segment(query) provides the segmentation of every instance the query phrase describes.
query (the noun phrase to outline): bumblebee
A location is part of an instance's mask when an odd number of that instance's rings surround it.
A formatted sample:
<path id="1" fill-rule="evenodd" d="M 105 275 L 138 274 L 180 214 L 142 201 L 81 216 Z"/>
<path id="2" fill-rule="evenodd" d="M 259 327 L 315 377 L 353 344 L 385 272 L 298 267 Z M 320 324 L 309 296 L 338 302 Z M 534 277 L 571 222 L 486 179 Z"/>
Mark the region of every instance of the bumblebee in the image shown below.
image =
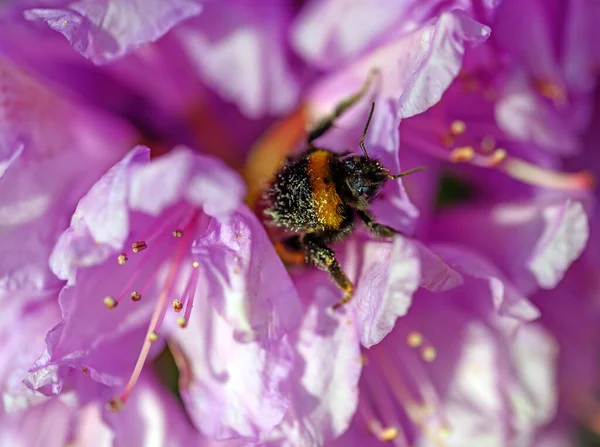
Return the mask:
<path id="1" fill-rule="evenodd" d="M 368 156 L 364 142 L 375 107 L 373 102 L 359 144 L 363 155 L 354 155 L 349 152 L 339 153 L 314 146 L 313 142 L 333 126 L 336 119 L 348 108 L 360 99 L 368 88 L 369 80 L 361 91 L 339 104 L 331 115 L 320 121 L 307 137 L 307 148 L 297 157 L 289 157 L 271 181 L 263 196 L 266 206 L 264 212 L 272 225 L 283 228 L 289 234 L 278 244 L 288 252 L 297 253 L 305 262 L 328 272 L 344 294 L 342 299 L 332 307 L 337 309 L 352 299 L 353 285 L 337 261 L 334 252 L 328 247 L 329 243 L 340 241 L 352 232 L 357 216 L 376 237 L 389 238 L 398 232 L 394 229 L 376 222 L 368 211 L 370 204 L 387 180 L 399 178 L 424 168 L 419 168 L 399 174 L 392 174 L 377 160 Z"/>

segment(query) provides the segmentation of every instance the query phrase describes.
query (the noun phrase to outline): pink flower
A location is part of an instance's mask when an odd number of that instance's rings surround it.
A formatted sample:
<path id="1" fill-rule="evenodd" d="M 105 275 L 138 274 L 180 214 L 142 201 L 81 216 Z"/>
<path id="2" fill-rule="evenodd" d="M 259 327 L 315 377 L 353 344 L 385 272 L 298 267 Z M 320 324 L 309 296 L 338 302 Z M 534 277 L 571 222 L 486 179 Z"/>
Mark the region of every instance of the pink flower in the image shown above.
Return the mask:
<path id="1" fill-rule="evenodd" d="M 79 203 L 68 230 L 63 233 L 52 254 L 51 267 L 59 277 L 68 281 L 59 298 L 64 320 L 48 334 L 48 351 L 37 363 L 29 385 L 48 393 L 47 382 L 57 383 L 59 390 L 69 376 L 83 372 L 104 386 L 121 388 L 121 395 L 111 401 L 116 410 L 129 399 L 146 360 L 162 344 L 163 336 L 179 343 L 185 356 L 192 361 L 192 387 L 184 396 L 196 423 L 209 436 L 254 438 L 280 421 L 288 404 L 278 388 L 291 366 L 284 336 L 298 321 L 298 301 L 294 287 L 258 221 L 240 202 L 244 191 L 241 180 L 218 160 L 179 148 L 150 163 L 148 148 L 137 147 L 99 181 Z M 267 275 L 278 278 L 277 282 L 266 282 Z"/>

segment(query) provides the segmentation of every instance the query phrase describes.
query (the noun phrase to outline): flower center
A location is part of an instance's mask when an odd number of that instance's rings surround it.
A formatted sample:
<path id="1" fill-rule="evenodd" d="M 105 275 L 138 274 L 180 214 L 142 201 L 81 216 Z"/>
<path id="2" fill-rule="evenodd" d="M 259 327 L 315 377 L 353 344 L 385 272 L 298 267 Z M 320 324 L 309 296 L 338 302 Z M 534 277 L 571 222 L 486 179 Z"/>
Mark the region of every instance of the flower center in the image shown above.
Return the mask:
<path id="1" fill-rule="evenodd" d="M 390 442 L 399 447 L 405 447 L 411 445 L 408 438 L 417 432 L 422 433 L 436 446 L 446 446 L 442 439 L 449 434 L 448 425 L 443 415 L 440 400 L 423 362 L 433 363 L 437 356 L 437 350 L 421 332 L 411 331 L 406 336 L 406 344 L 409 349 L 389 346 L 384 343 L 371 348 L 366 354 L 358 408 L 358 413 L 363 417 L 369 431 L 381 442 Z"/>
<path id="2" fill-rule="evenodd" d="M 183 328 L 187 326 L 199 277 L 199 262 L 193 260 L 189 269 L 185 264 L 189 261 L 191 244 L 200 213 L 196 210 L 177 220 L 183 224 L 172 229 L 173 220 L 165 220 L 154 233 L 146 232 L 151 235 L 146 240 L 137 240 L 131 244 L 131 255 L 124 253 L 117 255 L 117 264 L 126 266 L 132 256 L 143 256 L 117 296 L 108 296 L 104 298 L 104 303 L 108 309 L 114 309 L 127 295 L 135 302 L 139 302 L 145 297 L 148 290 L 158 279 L 161 271 L 166 265 L 166 274 L 158 289 L 156 302 L 137 361 L 123 392 L 108 403 L 108 408 L 113 411 L 119 411 L 128 399 L 139 378 L 153 343 L 158 340 L 162 324 L 170 306 L 168 298 L 174 295 L 174 291 L 182 276 L 187 275 L 183 292 L 179 297 L 171 301 L 172 309 L 177 313 L 184 312 L 177 320 L 178 325 Z M 155 255 L 166 254 L 165 261 L 156 262 L 156 256 L 142 254 L 147 248 L 150 253 L 155 248 Z M 134 289 L 134 284 L 139 284 L 142 276 L 146 278 L 141 283 L 141 287 Z"/>

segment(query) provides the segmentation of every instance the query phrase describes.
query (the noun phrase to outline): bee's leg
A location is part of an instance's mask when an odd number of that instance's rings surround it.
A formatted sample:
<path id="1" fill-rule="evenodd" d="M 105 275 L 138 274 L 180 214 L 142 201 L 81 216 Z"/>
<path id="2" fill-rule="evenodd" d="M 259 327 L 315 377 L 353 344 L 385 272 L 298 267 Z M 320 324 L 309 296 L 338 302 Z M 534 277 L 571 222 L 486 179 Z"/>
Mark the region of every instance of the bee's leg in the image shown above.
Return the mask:
<path id="1" fill-rule="evenodd" d="M 374 221 L 372 217 L 369 213 L 365 211 L 357 210 L 356 212 L 358 216 L 375 236 L 383 238 L 389 238 L 393 236 L 399 232 L 392 228 L 378 223 Z"/>
<path id="2" fill-rule="evenodd" d="M 336 259 L 333 251 L 328 247 L 317 237 L 307 233 L 303 240 L 305 251 L 306 261 L 313 264 L 323 270 L 328 271 L 338 287 L 344 292 L 344 298 L 334 305 L 332 309 L 337 309 L 351 300 L 353 293 L 353 285 L 344 272 Z"/>
<path id="3" fill-rule="evenodd" d="M 275 242 L 274 245 L 277 253 L 285 265 L 296 265 L 305 263 L 305 253 L 299 236 L 291 236 L 291 237 Z"/>
<path id="4" fill-rule="evenodd" d="M 355 104 L 366 94 L 370 87 L 375 76 L 379 72 L 374 68 L 369 74 L 367 79 L 359 91 L 343 100 L 336 105 L 333 112 L 319 120 L 314 127 L 308 134 L 307 141 L 309 145 L 315 140 L 324 134 L 333 126 L 336 119 L 340 117 L 343 113 Z"/>

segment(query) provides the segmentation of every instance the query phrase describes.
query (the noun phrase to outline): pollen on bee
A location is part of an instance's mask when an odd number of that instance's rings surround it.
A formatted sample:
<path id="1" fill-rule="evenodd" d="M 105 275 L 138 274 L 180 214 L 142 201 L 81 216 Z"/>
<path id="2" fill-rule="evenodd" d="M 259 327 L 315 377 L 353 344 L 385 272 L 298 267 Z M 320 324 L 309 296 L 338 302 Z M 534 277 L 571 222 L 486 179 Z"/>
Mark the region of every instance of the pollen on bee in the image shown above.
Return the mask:
<path id="1" fill-rule="evenodd" d="M 183 231 L 178 229 L 172 232 L 172 235 L 177 238 L 181 238 L 183 235 Z"/>
<path id="2" fill-rule="evenodd" d="M 153 331 L 148 334 L 147 338 L 149 342 L 153 343 L 157 341 L 159 336 L 156 332 Z"/>
<path id="3" fill-rule="evenodd" d="M 421 354 L 422 358 L 427 362 L 433 362 L 437 357 L 437 350 L 432 346 L 426 346 L 422 349 Z"/>
<path id="4" fill-rule="evenodd" d="M 175 299 L 172 304 L 175 312 L 179 312 L 183 309 L 183 305 L 181 301 L 177 299 Z"/>
<path id="5" fill-rule="evenodd" d="M 423 341 L 423 337 L 421 333 L 414 331 L 407 336 L 407 345 L 413 348 L 416 348 L 422 345 Z"/>
<path id="6" fill-rule="evenodd" d="M 470 161 L 474 158 L 475 154 L 474 149 L 470 146 L 463 146 L 455 149 L 451 151 L 450 156 L 450 160 L 455 163 L 466 162 Z"/>
<path id="7" fill-rule="evenodd" d="M 458 120 L 456 120 L 451 123 L 450 129 L 452 134 L 455 135 L 459 135 L 463 134 L 466 130 L 466 125 L 464 121 Z"/>
<path id="8" fill-rule="evenodd" d="M 124 265 L 128 260 L 128 256 L 124 253 L 122 253 L 118 255 L 117 260 L 119 265 Z"/>
<path id="9" fill-rule="evenodd" d="M 177 320 L 177 324 L 182 328 L 188 327 L 187 326 L 188 322 L 186 318 L 184 317 L 179 317 Z"/>
<path id="10" fill-rule="evenodd" d="M 142 297 L 140 293 L 134 291 L 134 292 L 131 293 L 131 299 L 135 302 L 136 302 L 140 301 Z"/>
<path id="11" fill-rule="evenodd" d="M 118 302 L 114 298 L 110 296 L 106 296 L 103 301 L 105 305 L 108 309 L 112 309 L 116 307 L 118 304 Z"/>
<path id="12" fill-rule="evenodd" d="M 132 251 L 135 253 L 137 253 L 146 249 L 147 247 L 147 243 L 144 241 L 137 241 L 132 244 Z"/>
<path id="13" fill-rule="evenodd" d="M 194 268 L 198 268 L 200 264 L 198 263 L 200 262 L 194 261 L 192 264 L 192 265 Z"/>

